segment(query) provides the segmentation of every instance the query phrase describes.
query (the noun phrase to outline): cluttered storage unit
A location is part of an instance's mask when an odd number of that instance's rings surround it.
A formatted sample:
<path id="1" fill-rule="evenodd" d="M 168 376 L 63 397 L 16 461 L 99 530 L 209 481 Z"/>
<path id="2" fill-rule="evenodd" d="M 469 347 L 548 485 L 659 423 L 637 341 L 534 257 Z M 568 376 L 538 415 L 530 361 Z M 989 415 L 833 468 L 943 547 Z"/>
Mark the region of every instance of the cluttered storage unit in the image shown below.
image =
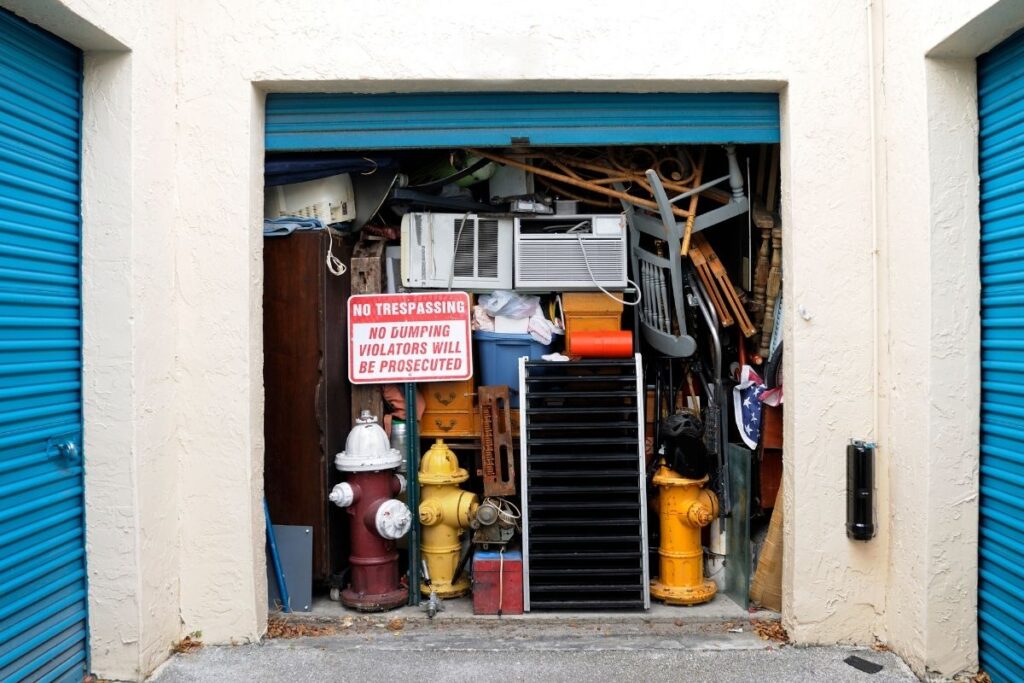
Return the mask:
<path id="1" fill-rule="evenodd" d="M 310 610 L 321 593 L 363 612 L 420 604 L 432 615 L 448 601 L 470 595 L 475 613 L 496 615 L 545 610 L 648 610 L 653 602 L 683 606 L 723 599 L 781 609 L 782 339 L 778 102 L 774 94 L 472 94 L 468 95 L 270 95 L 267 106 L 265 269 L 266 480 L 272 609 Z"/>

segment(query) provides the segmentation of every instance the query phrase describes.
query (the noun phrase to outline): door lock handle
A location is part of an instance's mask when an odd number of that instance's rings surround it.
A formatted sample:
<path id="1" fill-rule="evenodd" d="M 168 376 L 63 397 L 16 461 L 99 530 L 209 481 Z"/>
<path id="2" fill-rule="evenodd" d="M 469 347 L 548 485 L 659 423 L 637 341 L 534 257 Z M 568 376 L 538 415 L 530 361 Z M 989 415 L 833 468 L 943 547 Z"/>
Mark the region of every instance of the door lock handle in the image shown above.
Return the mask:
<path id="1" fill-rule="evenodd" d="M 78 448 L 76 443 L 72 440 L 67 440 L 56 444 L 56 447 L 58 456 L 70 462 L 76 462 L 78 459 Z"/>

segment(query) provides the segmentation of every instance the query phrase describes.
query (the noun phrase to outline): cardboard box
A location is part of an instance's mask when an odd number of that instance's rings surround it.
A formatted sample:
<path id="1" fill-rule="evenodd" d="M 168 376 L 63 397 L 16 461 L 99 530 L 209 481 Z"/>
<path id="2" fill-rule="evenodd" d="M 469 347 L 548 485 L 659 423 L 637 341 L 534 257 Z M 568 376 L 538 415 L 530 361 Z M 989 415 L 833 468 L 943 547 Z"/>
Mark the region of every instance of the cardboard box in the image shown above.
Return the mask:
<path id="1" fill-rule="evenodd" d="M 494 332 L 505 334 L 527 334 L 529 329 L 529 318 L 523 318 L 518 319 L 500 315 L 494 317 L 495 325 Z"/>

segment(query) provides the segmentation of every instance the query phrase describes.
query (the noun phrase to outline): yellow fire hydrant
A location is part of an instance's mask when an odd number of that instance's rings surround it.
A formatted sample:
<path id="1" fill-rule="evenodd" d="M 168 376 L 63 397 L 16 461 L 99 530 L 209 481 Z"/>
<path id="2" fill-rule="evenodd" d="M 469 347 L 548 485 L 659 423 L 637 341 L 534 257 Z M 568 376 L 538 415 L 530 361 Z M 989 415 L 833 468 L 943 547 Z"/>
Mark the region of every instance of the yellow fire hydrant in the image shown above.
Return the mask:
<path id="1" fill-rule="evenodd" d="M 422 525 L 421 554 L 427 564 L 431 587 L 421 582 L 421 590 L 424 595 L 429 595 L 432 588 L 440 598 L 457 597 L 469 592 L 471 584 L 467 576 L 463 575 L 453 583 L 454 575 L 458 567 L 461 551 L 461 537 L 464 530 L 470 527 L 470 522 L 479 506 L 478 495 L 460 489 L 457 485 L 469 479 L 468 470 L 459 467 L 457 457 L 440 438 L 422 457 L 418 477 L 421 488 L 422 500 L 419 507 L 419 518 Z"/>
<path id="2" fill-rule="evenodd" d="M 685 478 L 662 464 L 653 480 L 659 491 L 657 502 L 660 523 L 659 578 L 651 582 L 651 596 L 670 605 L 691 605 L 710 601 L 717 592 L 715 581 L 705 579 L 703 571 L 703 553 L 701 541 L 701 528 L 711 523 L 718 514 L 718 501 L 714 492 L 702 488 L 708 481 L 708 476 L 698 480 Z"/>

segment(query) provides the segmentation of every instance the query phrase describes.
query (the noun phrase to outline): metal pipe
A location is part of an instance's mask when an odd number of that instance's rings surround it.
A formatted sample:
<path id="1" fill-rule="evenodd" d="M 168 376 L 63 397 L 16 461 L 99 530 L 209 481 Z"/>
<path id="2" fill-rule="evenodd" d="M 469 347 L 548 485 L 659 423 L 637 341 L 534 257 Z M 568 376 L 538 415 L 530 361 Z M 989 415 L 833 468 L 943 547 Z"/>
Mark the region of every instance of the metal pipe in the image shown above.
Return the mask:
<path id="1" fill-rule="evenodd" d="M 286 613 L 291 613 L 290 603 L 290 599 L 281 563 L 268 505 L 266 499 L 264 499 L 264 504 L 266 531 L 267 542 L 275 575 L 277 587 L 282 604 L 282 611 Z"/>
<path id="2" fill-rule="evenodd" d="M 730 179 L 731 175 L 725 175 L 702 184 L 694 188 L 674 197 L 669 200 L 669 204 L 674 204 L 684 199 L 705 191 L 726 180 Z"/>
<path id="3" fill-rule="evenodd" d="M 653 407 L 654 411 L 652 422 L 654 429 L 653 460 L 656 464 L 659 458 L 660 442 L 660 429 L 659 427 L 662 416 L 661 411 L 662 403 L 661 390 L 661 384 L 662 370 L 659 357 L 652 364 L 654 368 L 654 382 L 655 390 L 654 403 Z"/>
<path id="4" fill-rule="evenodd" d="M 731 511 L 731 493 L 728 478 L 728 460 L 726 452 L 728 444 L 728 407 L 722 382 L 722 353 L 720 339 L 718 333 L 718 318 L 712 306 L 710 306 L 707 292 L 699 278 L 694 276 L 691 267 L 689 275 L 691 286 L 697 290 L 696 301 L 708 327 L 712 340 L 714 375 L 710 388 L 721 413 L 719 417 L 719 474 L 720 510 L 723 515 L 728 515 Z"/>
<path id="5" fill-rule="evenodd" d="M 420 488 L 418 483 L 419 461 L 419 437 L 417 407 L 416 385 L 410 382 L 404 384 L 404 391 L 406 411 L 407 447 L 406 457 L 407 461 L 407 496 L 408 506 L 412 513 L 412 523 L 409 535 L 408 551 L 409 561 L 408 579 L 409 583 L 409 605 L 416 606 L 420 604 L 420 541 L 421 533 L 419 517 Z"/>
<path id="6" fill-rule="evenodd" d="M 722 373 L 722 356 L 720 339 L 718 333 L 719 321 L 713 307 L 707 304 L 710 299 L 707 292 L 699 278 L 691 275 L 690 280 L 691 286 L 696 288 L 699 294 L 696 298 L 700 310 L 708 326 L 713 342 L 714 383 L 718 383 Z"/>
<path id="7" fill-rule="evenodd" d="M 727 398 L 724 386 L 720 378 L 715 383 L 719 399 L 719 408 L 721 412 L 719 423 L 721 431 L 720 438 L 720 459 L 721 463 L 720 476 L 720 501 L 724 511 L 722 516 L 730 516 L 732 511 L 731 488 L 729 476 L 728 456 L 727 452 L 729 441 L 728 442 L 729 424 L 728 419 L 729 415 Z"/>

